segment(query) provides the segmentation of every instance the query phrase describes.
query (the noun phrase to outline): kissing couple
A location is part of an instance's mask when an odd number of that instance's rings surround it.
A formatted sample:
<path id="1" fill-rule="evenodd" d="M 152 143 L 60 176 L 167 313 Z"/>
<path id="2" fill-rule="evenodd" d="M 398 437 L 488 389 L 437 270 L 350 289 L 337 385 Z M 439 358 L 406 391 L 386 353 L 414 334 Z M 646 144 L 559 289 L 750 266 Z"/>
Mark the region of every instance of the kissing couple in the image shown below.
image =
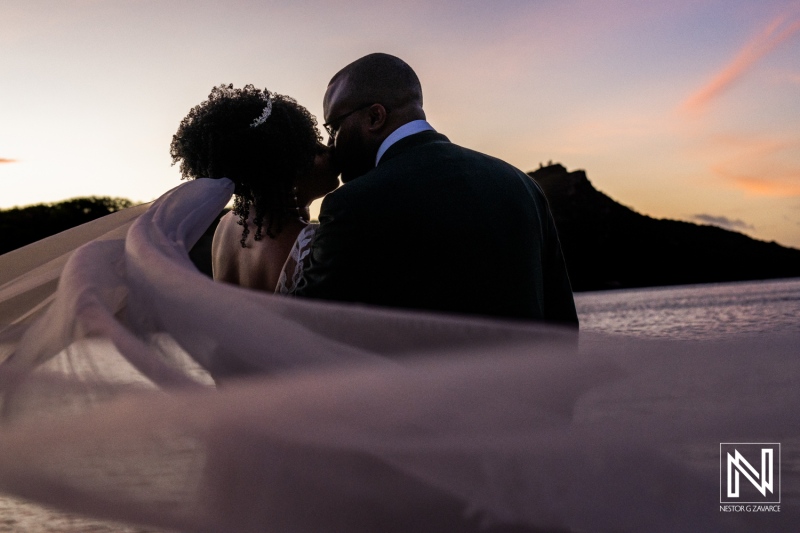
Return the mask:
<path id="1" fill-rule="evenodd" d="M 212 241 L 213 278 L 245 287 L 302 297 L 422 310 L 528 320 L 544 320 L 577 326 L 578 318 L 554 220 L 542 190 L 528 175 L 503 161 L 453 144 L 426 121 L 421 85 L 413 69 L 400 58 L 376 52 L 350 63 L 332 77 L 323 100 L 327 146 L 322 144 L 314 117 L 292 98 L 247 86 L 241 89 L 220 85 L 185 117 L 171 143 L 171 154 L 185 178 L 230 179 L 235 186 L 233 210 L 221 219 Z M 309 203 L 324 195 L 318 224 L 309 223 Z"/>

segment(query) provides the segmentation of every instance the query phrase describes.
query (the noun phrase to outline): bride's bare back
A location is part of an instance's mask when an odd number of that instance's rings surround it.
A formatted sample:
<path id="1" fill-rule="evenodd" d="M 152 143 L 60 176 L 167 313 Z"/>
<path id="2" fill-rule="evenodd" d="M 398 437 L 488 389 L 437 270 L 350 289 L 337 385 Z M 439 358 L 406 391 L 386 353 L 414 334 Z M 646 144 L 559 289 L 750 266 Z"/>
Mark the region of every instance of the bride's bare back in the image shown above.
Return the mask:
<path id="1" fill-rule="evenodd" d="M 306 224 L 299 220 L 288 220 L 274 239 L 265 234 L 258 242 L 252 237 L 256 225 L 251 218 L 248 222 L 251 232 L 247 239 L 247 247 L 243 248 L 240 243 L 243 228 L 238 223 L 238 216 L 230 212 L 221 219 L 213 237 L 212 248 L 212 260 L 213 276 L 215 280 L 236 284 L 246 288 L 275 292 L 284 264 L 299 233 Z"/>

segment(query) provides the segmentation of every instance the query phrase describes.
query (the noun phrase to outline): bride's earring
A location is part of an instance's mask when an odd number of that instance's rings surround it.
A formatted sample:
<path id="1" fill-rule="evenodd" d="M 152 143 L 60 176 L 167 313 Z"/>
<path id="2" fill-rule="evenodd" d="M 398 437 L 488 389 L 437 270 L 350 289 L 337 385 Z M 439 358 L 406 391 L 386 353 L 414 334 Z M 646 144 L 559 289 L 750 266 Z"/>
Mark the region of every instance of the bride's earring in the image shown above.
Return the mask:
<path id="1" fill-rule="evenodd" d="M 306 217 L 304 215 L 303 210 L 300 205 L 298 198 L 298 189 L 296 185 L 291 188 L 292 205 L 289 210 L 295 213 L 298 218 L 303 221 L 306 221 Z"/>

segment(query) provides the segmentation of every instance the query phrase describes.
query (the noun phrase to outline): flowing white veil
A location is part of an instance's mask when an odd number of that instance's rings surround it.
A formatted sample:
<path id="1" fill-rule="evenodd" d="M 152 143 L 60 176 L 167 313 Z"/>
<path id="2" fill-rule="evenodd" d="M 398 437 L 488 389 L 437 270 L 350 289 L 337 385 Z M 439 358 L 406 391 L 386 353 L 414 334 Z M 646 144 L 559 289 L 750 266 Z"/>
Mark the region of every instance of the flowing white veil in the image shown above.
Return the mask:
<path id="1" fill-rule="evenodd" d="M 228 180 L 196 180 L 177 187 L 152 204 L 120 212 L 0 257 L 0 385 L 6 422 L 0 429 L 0 491 L 90 515 L 186 531 L 374 532 L 509 531 L 710 531 L 783 530 L 798 520 L 799 364 L 790 338 L 731 343 L 649 342 L 582 334 L 579 345 L 573 332 L 552 326 L 295 299 L 218 284 L 197 271 L 187 253 L 233 194 Z M 795 451 L 782 463 L 783 510 L 767 516 L 720 513 L 719 442 L 778 442 Z"/>

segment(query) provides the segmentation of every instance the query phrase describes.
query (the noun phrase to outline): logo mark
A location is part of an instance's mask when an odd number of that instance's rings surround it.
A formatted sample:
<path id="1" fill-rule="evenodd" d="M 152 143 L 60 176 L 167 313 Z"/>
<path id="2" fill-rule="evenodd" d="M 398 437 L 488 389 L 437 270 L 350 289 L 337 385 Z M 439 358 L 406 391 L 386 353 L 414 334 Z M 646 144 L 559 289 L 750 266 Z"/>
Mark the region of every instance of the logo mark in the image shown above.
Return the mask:
<path id="1" fill-rule="evenodd" d="M 780 503 L 780 443 L 720 443 L 720 503 Z"/>

